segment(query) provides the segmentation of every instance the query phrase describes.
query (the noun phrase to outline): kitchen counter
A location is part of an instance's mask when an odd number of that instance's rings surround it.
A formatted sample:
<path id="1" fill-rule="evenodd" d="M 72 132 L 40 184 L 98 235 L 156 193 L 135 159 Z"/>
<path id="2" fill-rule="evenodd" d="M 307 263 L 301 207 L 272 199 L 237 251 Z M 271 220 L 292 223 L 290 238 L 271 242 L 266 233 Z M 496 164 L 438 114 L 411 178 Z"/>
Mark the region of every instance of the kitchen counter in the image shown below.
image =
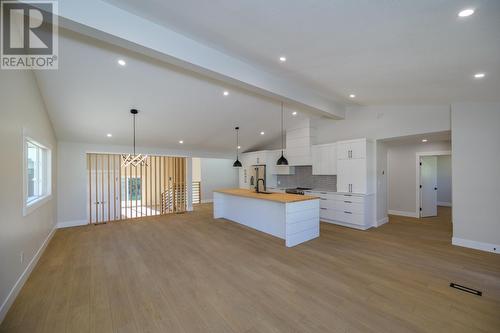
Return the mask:
<path id="1" fill-rule="evenodd" d="M 244 197 L 257 199 L 273 201 L 283 203 L 290 203 L 311 200 L 318 199 L 318 197 L 307 195 L 300 195 L 284 193 L 275 192 L 268 194 L 258 193 L 253 190 L 236 188 L 231 189 L 223 189 L 215 190 L 214 192 L 227 194 L 231 195 Z"/>
<path id="2" fill-rule="evenodd" d="M 290 247 L 310 240 L 319 237 L 319 201 L 319 197 L 281 193 L 273 193 L 269 194 L 257 193 L 251 190 L 245 189 L 221 189 L 214 191 L 214 202 L 213 206 L 215 219 L 223 218 L 246 226 L 285 240 L 285 246 Z"/>

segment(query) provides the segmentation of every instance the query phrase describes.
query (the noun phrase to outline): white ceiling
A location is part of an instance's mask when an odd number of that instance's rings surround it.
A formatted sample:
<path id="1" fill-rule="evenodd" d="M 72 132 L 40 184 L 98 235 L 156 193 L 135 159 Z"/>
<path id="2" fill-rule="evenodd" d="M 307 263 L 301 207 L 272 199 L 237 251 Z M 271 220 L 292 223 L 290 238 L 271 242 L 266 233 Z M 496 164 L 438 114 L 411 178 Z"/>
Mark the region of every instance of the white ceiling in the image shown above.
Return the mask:
<path id="1" fill-rule="evenodd" d="M 133 107 L 140 110 L 137 120 L 137 145 L 141 146 L 203 151 L 217 153 L 233 152 L 236 146 L 234 128 L 237 124 L 241 127 L 240 140 L 242 151 L 271 144 L 275 146 L 280 136 L 280 107 L 279 103 L 217 82 L 105 43 L 62 30 L 59 39 L 60 54 L 59 71 L 36 71 L 36 76 L 58 139 L 63 141 L 132 145 L 132 120 L 129 110 Z M 286 109 L 287 123 L 302 119 L 306 115 L 291 116 L 292 109 Z M 119 66 L 116 61 L 121 58 L 127 61 L 126 67 Z M 223 90 L 229 90 L 229 96 L 223 97 Z M 259 134 L 261 130 L 265 131 L 264 137 Z M 113 137 L 107 138 L 106 133 L 111 133 Z M 179 145 L 178 140 L 183 140 L 185 144 Z"/>
<path id="2" fill-rule="evenodd" d="M 269 71 L 310 85 L 323 94 L 346 96 L 353 91 L 358 96 L 356 101 L 362 104 L 425 104 L 470 101 L 499 101 L 500 95 L 500 0 L 388 0 L 384 1 L 364 0 L 316 0 L 300 1 L 278 0 L 214 0 L 208 1 L 190 0 L 174 1 L 152 0 L 105 0 L 110 3 L 184 34 L 213 47 L 264 67 Z M 462 20 L 457 17 L 458 11 L 470 6 L 477 10 L 473 16 Z M 472 74 L 483 70 L 488 76 L 482 80 L 472 80 Z M 282 65 L 277 60 L 280 55 L 286 55 L 288 61 Z"/>

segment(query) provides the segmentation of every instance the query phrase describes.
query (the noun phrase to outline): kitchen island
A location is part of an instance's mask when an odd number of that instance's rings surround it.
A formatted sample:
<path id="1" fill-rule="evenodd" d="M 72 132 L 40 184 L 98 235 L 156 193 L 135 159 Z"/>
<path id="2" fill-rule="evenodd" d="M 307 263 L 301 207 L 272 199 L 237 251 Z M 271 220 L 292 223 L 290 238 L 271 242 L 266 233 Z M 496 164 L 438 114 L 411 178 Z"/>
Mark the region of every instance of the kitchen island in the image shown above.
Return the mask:
<path id="1" fill-rule="evenodd" d="M 252 190 L 242 189 L 222 189 L 214 191 L 214 218 L 224 218 L 285 240 L 286 247 L 291 247 L 315 238 L 319 237 L 319 198 L 314 196 L 289 194 L 285 193 L 258 193 Z"/>

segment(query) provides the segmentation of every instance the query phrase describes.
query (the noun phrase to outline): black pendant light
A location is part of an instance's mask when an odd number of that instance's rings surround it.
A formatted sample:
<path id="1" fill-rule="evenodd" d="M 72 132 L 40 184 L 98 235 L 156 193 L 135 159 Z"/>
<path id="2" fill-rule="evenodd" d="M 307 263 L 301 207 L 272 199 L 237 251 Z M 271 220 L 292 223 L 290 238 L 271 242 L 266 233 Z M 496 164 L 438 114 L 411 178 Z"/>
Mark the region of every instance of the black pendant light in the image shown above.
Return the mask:
<path id="1" fill-rule="evenodd" d="M 284 166 L 288 165 L 288 161 L 284 156 L 283 150 L 284 152 L 284 115 L 283 102 L 281 102 L 281 123 L 282 141 L 282 148 L 281 153 L 282 151 L 281 157 L 278 159 L 277 164 L 279 166 Z"/>
<path id="2" fill-rule="evenodd" d="M 239 127 L 235 127 L 236 135 L 236 141 L 237 145 L 236 146 L 236 157 L 237 157 L 235 162 L 233 163 L 233 167 L 242 167 L 242 165 L 238 158 L 239 142 Z"/>

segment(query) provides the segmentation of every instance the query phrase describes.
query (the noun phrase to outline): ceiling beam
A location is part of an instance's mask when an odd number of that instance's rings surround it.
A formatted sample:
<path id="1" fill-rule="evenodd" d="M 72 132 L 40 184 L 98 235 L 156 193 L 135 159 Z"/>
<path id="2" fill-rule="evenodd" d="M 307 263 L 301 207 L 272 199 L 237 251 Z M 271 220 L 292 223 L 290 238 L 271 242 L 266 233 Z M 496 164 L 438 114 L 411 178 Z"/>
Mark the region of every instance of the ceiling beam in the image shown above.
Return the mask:
<path id="1" fill-rule="evenodd" d="M 176 32 L 100 0 L 59 0 L 59 26 L 140 53 L 223 82 L 270 98 L 279 100 L 295 106 L 309 113 L 335 119 L 343 119 L 345 115 L 345 104 L 319 94 L 312 89 L 296 82 L 291 82 L 248 63 L 200 43 Z"/>

